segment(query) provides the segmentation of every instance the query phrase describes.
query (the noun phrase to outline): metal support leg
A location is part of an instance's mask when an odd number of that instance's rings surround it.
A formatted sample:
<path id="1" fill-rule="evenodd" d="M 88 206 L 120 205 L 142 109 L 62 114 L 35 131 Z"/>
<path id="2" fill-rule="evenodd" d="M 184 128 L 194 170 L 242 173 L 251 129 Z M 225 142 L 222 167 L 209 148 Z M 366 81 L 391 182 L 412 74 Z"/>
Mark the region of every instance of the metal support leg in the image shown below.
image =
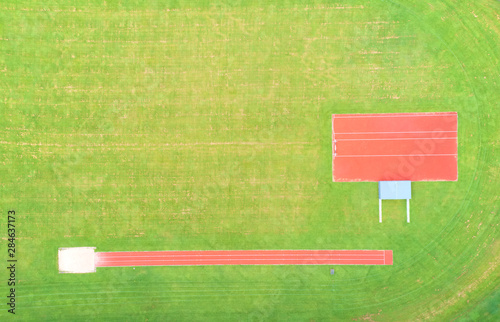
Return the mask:
<path id="1" fill-rule="evenodd" d="M 410 223 L 410 203 L 408 198 L 407 201 L 407 223 Z"/>
<path id="2" fill-rule="evenodd" d="M 379 199 L 379 222 L 382 223 L 382 201 L 383 200 Z"/>

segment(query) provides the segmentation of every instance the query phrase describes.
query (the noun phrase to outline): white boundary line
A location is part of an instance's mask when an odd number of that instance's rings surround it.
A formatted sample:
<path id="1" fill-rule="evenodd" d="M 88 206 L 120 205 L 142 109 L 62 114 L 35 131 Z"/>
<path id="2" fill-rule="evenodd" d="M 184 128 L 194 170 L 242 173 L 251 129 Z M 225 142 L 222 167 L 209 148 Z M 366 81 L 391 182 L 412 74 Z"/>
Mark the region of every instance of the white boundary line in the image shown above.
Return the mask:
<path id="1" fill-rule="evenodd" d="M 457 138 L 455 137 L 452 137 L 448 138 L 391 138 L 371 139 L 339 139 L 335 141 L 339 141 L 381 141 L 385 140 L 389 141 L 396 140 L 442 140 L 440 139 L 447 140 L 457 140 Z"/>
<path id="2" fill-rule="evenodd" d="M 318 263 L 296 264 L 253 264 L 248 264 L 187 264 L 165 265 L 132 265 L 120 266 L 116 265 L 110 266 L 105 266 L 99 267 L 100 269 L 105 268 L 128 267 L 154 267 L 161 266 L 166 267 L 164 266 L 170 267 L 199 266 L 309 266 L 320 265 L 324 266 L 329 265 L 356 265 L 360 266 L 364 265 L 368 266 L 381 265 L 383 264 L 355 264 L 332 263 L 322 264 Z"/>
<path id="3" fill-rule="evenodd" d="M 396 133 L 400 134 L 409 133 L 445 133 L 443 132 L 450 133 L 457 133 L 457 131 L 456 130 L 450 131 L 443 130 L 435 131 L 431 131 L 414 131 L 394 132 L 378 132 L 380 131 L 374 132 L 348 132 L 336 133 L 340 135 L 353 134 L 389 134 Z"/>
<path id="4" fill-rule="evenodd" d="M 435 156 L 457 156 L 457 154 L 404 154 L 400 155 L 339 155 L 335 157 L 385 157 L 404 156 L 402 157 L 409 156 L 430 157 Z"/>
<path id="5" fill-rule="evenodd" d="M 403 117 L 440 117 L 457 116 L 457 114 L 453 112 L 449 112 L 449 114 L 431 114 L 433 113 L 426 114 L 414 113 L 416 114 L 407 113 L 403 114 L 381 115 L 370 115 L 358 114 L 360 115 L 354 114 L 337 114 L 338 118 L 373 118 L 390 117 L 394 118 Z"/>
<path id="6" fill-rule="evenodd" d="M 264 251 L 306 251 L 317 252 L 317 251 L 351 252 L 351 251 L 356 252 L 360 251 L 364 252 L 368 251 L 369 252 L 381 252 L 386 250 L 374 249 L 340 249 L 336 250 L 328 249 L 228 249 L 199 249 L 195 250 L 189 249 L 191 250 L 157 250 L 137 251 L 133 250 L 119 251 L 104 251 L 96 252 L 96 254 L 105 253 L 116 253 L 125 252 L 129 253 L 150 252 L 197 252 L 195 251 L 204 252 L 216 252 L 214 251 L 222 252 L 226 252 L 243 251 L 248 252 L 255 251 L 259 252 Z"/>
<path id="7" fill-rule="evenodd" d="M 335 178 L 334 173 L 335 168 L 334 166 L 336 154 L 336 144 L 334 128 L 335 114 L 332 114 L 332 181 L 335 182 Z"/>
<path id="8" fill-rule="evenodd" d="M 222 257 L 226 257 L 230 258 L 235 257 L 249 257 L 246 259 L 252 259 L 257 256 L 260 257 L 271 257 L 271 259 L 275 258 L 278 255 L 285 259 L 296 259 L 292 257 L 296 257 L 308 256 L 315 257 L 333 257 L 338 256 L 340 257 L 359 256 L 360 254 L 326 254 L 308 253 L 304 254 L 250 254 L 245 255 L 237 254 L 208 254 L 210 255 L 190 254 L 183 255 L 175 254 L 167 254 L 163 255 L 159 254 L 158 256 L 150 255 L 133 255 L 129 256 L 119 255 L 114 256 L 112 255 L 104 256 L 106 257 L 99 260 L 110 261 L 116 261 L 120 260 L 129 259 L 154 258 L 154 260 L 169 260 L 173 258 L 179 258 L 186 257 L 190 258 L 194 257 L 199 258 Z M 381 254 L 361 254 L 363 256 L 368 257 L 379 257 Z"/>
<path id="9" fill-rule="evenodd" d="M 255 258 L 233 259 L 230 258 L 226 259 L 209 259 L 205 258 L 193 259 L 178 259 L 174 258 L 170 259 L 150 259 L 146 258 L 142 260 L 135 258 L 131 258 L 127 261 L 128 260 L 119 259 L 100 262 L 103 264 L 108 264 L 124 262 L 181 262 L 204 261 L 260 261 L 264 262 L 269 261 L 323 261 L 333 260 L 338 261 L 356 261 L 375 260 L 379 260 L 383 259 L 383 255 L 375 258 L 354 258 L 350 259 L 334 258 L 329 257 L 327 258 L 312 258 L 314 257 L 306 258 L 275 258 L 265 259 Z"/>

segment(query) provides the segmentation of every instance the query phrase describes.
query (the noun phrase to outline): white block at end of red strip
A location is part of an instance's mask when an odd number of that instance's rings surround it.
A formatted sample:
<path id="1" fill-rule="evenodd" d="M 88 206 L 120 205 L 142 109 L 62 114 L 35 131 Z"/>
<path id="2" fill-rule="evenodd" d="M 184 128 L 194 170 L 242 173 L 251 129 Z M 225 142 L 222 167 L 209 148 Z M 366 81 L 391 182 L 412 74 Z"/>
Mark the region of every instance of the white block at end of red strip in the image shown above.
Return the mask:
<path id="1" fill-rule="evenodd" d="M 92 273 L 96 272 L 95 263 L 95 247 L 71 247 L 69 248 L 59 248 L 58 253 L 58 261 L 59 273 Z"/>

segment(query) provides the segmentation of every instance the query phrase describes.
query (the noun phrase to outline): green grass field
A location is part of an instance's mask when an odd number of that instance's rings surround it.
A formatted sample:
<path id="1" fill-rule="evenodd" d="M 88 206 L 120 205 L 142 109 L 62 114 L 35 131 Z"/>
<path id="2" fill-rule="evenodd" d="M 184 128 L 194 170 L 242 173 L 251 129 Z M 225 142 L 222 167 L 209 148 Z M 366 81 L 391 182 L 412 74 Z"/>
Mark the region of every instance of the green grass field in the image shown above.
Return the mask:
<path id="1" fill-rule="evenodd" d="M 295 1 L 173 1 L 40 1 L 8 0 L 0 2 L 0 142 L 1 260 L 7 265 L 7 210 L 16 210 L 16 319 L 44 321 L 114 320 L 118 321 L 285 320 L 299 321 L 366 320 L 385 321 L 428 320 L 487 321 L 500 319 L 499 221 L 500 143 L 500 3 L 496 1 Z M 459 117 L 459 180 L 455 182 L 414 182 L 411 223 L 406 224 L 405 201 L 384 201 L 384 223 L 378 224 L 377 183 L 333 183 L 331 177 L 331 113 L 428 112 L 457 110 Z M 96 246 L 98 251 L 276 249 L 393 249 L 394 266 L 336 266 L 332 277 L 327 266 L 266 266 L 99 268 L 95 274 L 58 274 L 57 251 L 59 247 Z M 8 270 L 3 268 L 0 295 L 6 301 Z M 0 320 L 13 318 L 3 303 Z"/>

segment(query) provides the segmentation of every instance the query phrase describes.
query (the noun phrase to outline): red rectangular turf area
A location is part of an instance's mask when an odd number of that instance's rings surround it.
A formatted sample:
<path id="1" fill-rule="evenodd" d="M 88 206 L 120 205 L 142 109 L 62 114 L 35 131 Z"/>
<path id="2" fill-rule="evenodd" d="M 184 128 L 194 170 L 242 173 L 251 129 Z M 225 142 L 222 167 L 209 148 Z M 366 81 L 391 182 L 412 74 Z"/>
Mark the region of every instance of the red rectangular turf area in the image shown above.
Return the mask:
<path id="1" fill-rule="evenodd" d="M 441 112 L 437 113 L 409 113 L 387 114 L 333 114 L 332 118 L 333 182 L 409 180 L 414 181 L 456 181 L 458 177 L 457 151 L 458 147 L 457 131 L 458 127 L 458 117 L 456 112 Z"/>

